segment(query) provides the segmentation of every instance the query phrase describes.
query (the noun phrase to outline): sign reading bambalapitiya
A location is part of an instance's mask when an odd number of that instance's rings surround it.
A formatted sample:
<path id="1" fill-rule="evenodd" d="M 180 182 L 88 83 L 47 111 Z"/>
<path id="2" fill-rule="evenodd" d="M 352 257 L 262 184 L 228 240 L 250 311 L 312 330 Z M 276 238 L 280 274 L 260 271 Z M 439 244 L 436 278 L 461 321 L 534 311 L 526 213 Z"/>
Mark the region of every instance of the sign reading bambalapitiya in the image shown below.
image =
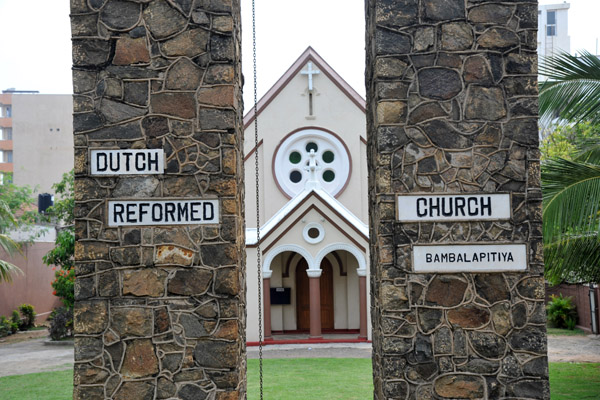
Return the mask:
<path id="1" fill-rule="evenodd" d="M 108 201 L 108 225 L 112 227 L 123 226 L 164 225 L 219 224 L 219 203 L 218 199 L 175 199 L 173 200 L 133 200 L 129 201 L 117 200 L 112 200 Z"/>
<path id="2" fill-rule="evenodd" d="M 436 221 L 490 220 L 501 220 L 511 218 L 510 194 L 458 194 L 450 195 L 424 194 L 422 195 L 399 195 L 397 201 L 398 219 L 403 222 Z"/>
<path id="3" fill-rule="evenodd" d="M 527 246 L 523 244 L 470 244 L 466 245 L 413 245 L 413 268 L 415 272 L 431 273 L 436 272 L 452 272 L 471 271 L 484 272 L 507 271 L 523 271 L 527 269 Z"/>
<path id="4" fill-rule="evenodd" d="M 472 243 L 455 245 L 413 245 L 413 271 L 426 273 L 445 272 L 482 272 L 521 271 L 527 269 L 527 246 L 523 244 L 476 244 Z M 483 221 L 506 220 L 511 219 L 511 199 L 510 194 L 435 194 L 399 195 L 397 199 L 397 211 L 399 220 L 406 223 L 421 222 Z"/>
<path id="5" fill-rule="evenodd" d="M 124 150 L 91 149 L 90 152 L 90 169 L 91 175 L 122 175 L 133 174 L 137 175 L 142 174 L 160 174 L 164 173 L 164 149 L 146 149 Z"/>

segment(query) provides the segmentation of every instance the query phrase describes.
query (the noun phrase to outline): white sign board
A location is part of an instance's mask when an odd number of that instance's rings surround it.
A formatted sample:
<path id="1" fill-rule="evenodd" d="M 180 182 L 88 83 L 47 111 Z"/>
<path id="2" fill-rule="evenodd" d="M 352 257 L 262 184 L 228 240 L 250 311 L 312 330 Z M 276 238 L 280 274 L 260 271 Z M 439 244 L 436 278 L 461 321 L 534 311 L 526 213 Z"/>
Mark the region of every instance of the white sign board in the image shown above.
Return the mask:
<path id="1" fill-rule="evenodd" d="M 206 200 L 202 199 L 183 199 L 178 200 L 170 200 L 150 201 L 152 200 L 130 201 L 108 200 L 108 226 L 114 227 L 119 226 L 164 225 L 182 225 L 215 224 L 219 224 L 219 201 L 215 199 Z"/>
<path id="2" fill-rule="evenodd" d="M 446 195 L 436 195 L 424 194 L 422 195 L 399 195 L 397 200 L 398 220 L 404 222 L 437 221 L 493 220 L 510 219 L 511 213 L 510 194 L 468 194 Z"/>
<path id="3" fill-rule="evenodd" d="M 523 271 L 527 269 L 527 244 L 469 244 L 467 245 L 413 245 L 413 268 L 415 272 L 429 273 L 446 272 L 490 272 L 513 271 Z"/>
<path id="4" fill-rule="evenodd" d="M 91 175 L 111 175 L 140 174 L 160 174 L 164 173 L 164 149 L 114 150 L 94 149 L 90 151 L 90 157 Z"/>

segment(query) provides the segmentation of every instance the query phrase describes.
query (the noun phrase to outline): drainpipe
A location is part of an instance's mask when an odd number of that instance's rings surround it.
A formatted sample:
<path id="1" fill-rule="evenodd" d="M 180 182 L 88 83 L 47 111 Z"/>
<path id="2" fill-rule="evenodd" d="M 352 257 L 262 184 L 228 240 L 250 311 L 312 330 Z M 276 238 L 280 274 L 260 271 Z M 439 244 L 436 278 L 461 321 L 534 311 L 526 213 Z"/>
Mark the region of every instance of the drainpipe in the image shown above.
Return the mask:
<path id="1" fill-rule="evenodd" d="M 598 328 L 598 321 L 597 317 L 598 313 L 597 314 L 598 305 L 596 295 L 596 288 L 594 284 L 589 284 L 589 299 L 590 303 L 591 321 L 591 325 L 592 333 L 596 335 L 599 333 Z"/>

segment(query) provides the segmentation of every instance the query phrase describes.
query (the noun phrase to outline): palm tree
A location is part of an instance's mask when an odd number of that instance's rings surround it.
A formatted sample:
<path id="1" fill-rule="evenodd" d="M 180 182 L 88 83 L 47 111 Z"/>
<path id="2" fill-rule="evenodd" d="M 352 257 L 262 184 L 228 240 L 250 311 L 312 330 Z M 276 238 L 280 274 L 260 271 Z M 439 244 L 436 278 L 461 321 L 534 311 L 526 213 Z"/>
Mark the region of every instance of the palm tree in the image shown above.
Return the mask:
<path id="1" fill-rule="evenodd" d="M 562 120 L 575 123 L 585 121 L 600 123 L 600 59 L 587 51 L 582 51 L 579 57 L 573 56 L 567 53 L 560 53 L 554 56 L 545 58 L 542 62 L 539 69 L 540 74 L 547 76 L 548 80 L 540 86 L 539 109 L 541 118 L 547 120 L 558 118 Z"/>
<path id="2" fill-rule="evenodd" d="M 556 284 L 565 281 L 574 283 L 581 282 L 600 282 L 600 135 L 590 138 L 578 140 L 574 143 L 577 150 L 571 160 L 560 158 L 546 160 L 542 165 L 543 213 L 543 230 L 545 250 L 545 276 L 551 283 Z M 600 59 L 584 50 L 579 58 L 564 52 L 543 60 L 539 71 L 550 79 L 543 83 L 540 90 L 540 117 L 547 120 L 558 118 L 562 122 L 573 124 L 584 122 L 600 123 Z"/>
<path id="3" fill-rule="evenodd" d="M 12 282 L 12 273 L 22 273 L 22 271 L 16 266 L 4 260 L 0 260 L 0 281 Z M 17 251 L 20 251 L 20 246 L 15 242 L 5 233 L 0 233 L 0 247 L 8 254 L 13 254 Z M 8 205 L 4 201 L 0 200 L 0 218 L 6 225 L 17 226 L 17 222 Z"/>

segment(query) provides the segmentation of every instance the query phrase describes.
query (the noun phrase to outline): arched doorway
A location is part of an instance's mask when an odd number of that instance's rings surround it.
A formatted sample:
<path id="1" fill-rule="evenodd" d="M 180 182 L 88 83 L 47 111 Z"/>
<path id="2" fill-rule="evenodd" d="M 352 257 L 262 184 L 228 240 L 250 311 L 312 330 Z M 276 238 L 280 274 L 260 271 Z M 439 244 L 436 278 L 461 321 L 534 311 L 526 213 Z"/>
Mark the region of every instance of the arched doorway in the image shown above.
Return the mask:
<path id="1" fill-rule="evenodd" d="M 310 307 L 309 278 L 307 274 L 308 263 L 303 259 L 298 262 L 296 269 L 296 308 L 297 330 L 310 330 Z M 334 330 L 334 298 L 333 269 L 329 260 L 325 259 L 321 264 L 320 291 L 321 315 L 321 329 L 330 330 Z"/>

